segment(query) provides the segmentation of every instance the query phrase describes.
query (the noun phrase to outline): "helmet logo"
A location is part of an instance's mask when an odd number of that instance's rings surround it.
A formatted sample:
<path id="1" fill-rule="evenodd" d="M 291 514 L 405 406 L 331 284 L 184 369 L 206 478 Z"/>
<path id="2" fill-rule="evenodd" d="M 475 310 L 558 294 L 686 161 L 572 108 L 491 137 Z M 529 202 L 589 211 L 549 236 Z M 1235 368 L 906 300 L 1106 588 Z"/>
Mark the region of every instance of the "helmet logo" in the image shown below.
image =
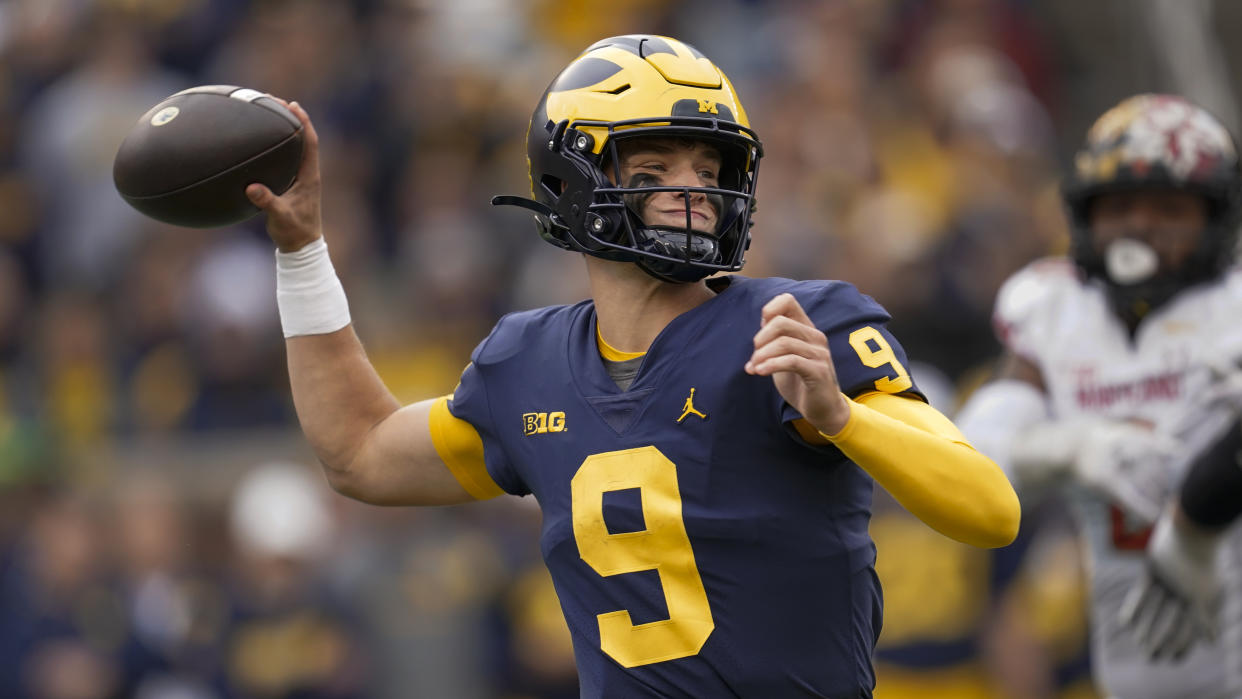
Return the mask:
<path id="1" fill-rule="evenodd" d="M 1150 95 L 1144 95 L 1124 102 L 1100 118 L 1088 137 L 1088 142 L 1096 145 L 1077 164 L 1079 175 L 1085 178 L 1109 179 L 1114 176 L 1118 165 L 1124 163 L 1139 176 L 1144 176 L 1146 170 L 1157 164 L 1162 165 L 1170 175 L 1180 180 L 1187 180 L 1217 165 L 1222 156 L 1234 156 L 1234 149 L 1227 131 L 1207 113 L 1184 100 Z"/>
<path id="2" fill-rule="evenodd" d="M 714 101 L 703 99 L 697 99 L 698 105 L 698 111 L 701 113 L 719 114 L 716 104 Z"/>

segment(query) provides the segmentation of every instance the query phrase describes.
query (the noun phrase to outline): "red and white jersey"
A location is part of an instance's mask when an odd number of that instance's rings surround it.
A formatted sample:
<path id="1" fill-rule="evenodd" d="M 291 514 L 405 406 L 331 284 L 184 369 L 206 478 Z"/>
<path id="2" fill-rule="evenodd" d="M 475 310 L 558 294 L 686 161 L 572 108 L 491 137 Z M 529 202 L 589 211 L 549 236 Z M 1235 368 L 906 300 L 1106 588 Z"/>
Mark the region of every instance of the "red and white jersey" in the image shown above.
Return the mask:
<path id="1" fill-rule="evenodd" d="M 1242 358 L 1242 271 L 1234 271 L 1215 281 L 1189 288 L 1149 314 L 1133 336 L 1111 309 L 1102 283 L 1084 281 L 1073 263 L 1063 258 L 1035 261 L 1009 279 L 999 292 L 994 318 L 999 336 L 1011 351 L 1035 364 L 1043 375 L 1052 420 L 1070 420 L 1087 415 L 1134 421 L 1183 440 L 1187 457 L 1169 465 L 1168 490 L 1172 493 L 1194 454 L 1218 435 L 1225 418 L 1199 407 L 1213 379 L 1209 367 L 1225 358 Z M 1235 528 L 1228 566 L 1229 586 L 1221 627 L 1223 635 L 1214 646 L 1199 645 L 1183 662 L 1150 664 L 1116 620 L 1123 598 L 1143 570 L 1143 556 L 1149 530 L 1094 492 L 1079 488 L 1073 491 L 1074 510 L 1084 531 L 1091 584 L 1092 651 L 1096 678 L 1111 695 L 1127 699 L 1190 697 L 1242 697 L 1242 578 L 1237 575 L 1242 528 Z"/>

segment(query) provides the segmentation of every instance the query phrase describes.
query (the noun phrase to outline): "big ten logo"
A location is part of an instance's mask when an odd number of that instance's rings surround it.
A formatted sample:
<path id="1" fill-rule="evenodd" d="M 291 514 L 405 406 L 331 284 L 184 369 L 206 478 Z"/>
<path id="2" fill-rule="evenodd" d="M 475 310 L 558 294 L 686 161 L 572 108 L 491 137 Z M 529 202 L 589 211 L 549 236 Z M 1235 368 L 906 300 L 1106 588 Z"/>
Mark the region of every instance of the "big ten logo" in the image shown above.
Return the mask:
<path id="1" fill-rule="evenodd" d="M 565 431 L 565 414 L 562 410 L 555 412 L 539 412 L 523 414 L 524 435 L 530 435 Z"/>

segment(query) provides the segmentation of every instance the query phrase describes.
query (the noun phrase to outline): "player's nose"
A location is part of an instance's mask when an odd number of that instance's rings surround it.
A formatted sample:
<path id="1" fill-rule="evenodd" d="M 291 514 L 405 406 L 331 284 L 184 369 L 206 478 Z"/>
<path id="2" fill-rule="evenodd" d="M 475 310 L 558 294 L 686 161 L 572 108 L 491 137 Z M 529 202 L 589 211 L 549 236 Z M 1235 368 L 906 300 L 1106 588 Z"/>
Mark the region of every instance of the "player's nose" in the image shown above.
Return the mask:
<path id="1" fill-rule="evenodd" d="M 687 187 L 701 187 L 706 185 L 703 179 L 692 166 L 687 165 L 674 168 L 670 170 L 665 179 L 666 186 Z M 690 197 L 694 200 L 701 199 L 704 195 L 700 192 L 691 192 Z M 680 193 L 674 193 L 678 196 L 685 196 L 684 192 Z"/>

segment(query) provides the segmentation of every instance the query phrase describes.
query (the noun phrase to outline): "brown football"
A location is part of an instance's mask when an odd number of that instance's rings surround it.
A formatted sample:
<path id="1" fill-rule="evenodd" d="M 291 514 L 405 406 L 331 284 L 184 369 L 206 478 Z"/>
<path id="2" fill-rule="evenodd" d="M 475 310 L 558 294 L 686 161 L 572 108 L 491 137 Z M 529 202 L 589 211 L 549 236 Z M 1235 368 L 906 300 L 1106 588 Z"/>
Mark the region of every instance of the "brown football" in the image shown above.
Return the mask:
<path id="1" fill-rule="evenodd" d="M 126 201 L 141 212 L 157 220 L 176 225 L 201 228 L 225 226 L 248 218 L 259 212 L 243 193 L 249 183 L 263 183 L 279 196 L 293 183 L 300 164 L 303 150 L 303 129 L 297 117 L 270 95 L 245 88 L 223 85 L 206 85 L 178 92 L 148 110 L 123 140 L 114 159 L 113 176 L 117 190 Z"/>

